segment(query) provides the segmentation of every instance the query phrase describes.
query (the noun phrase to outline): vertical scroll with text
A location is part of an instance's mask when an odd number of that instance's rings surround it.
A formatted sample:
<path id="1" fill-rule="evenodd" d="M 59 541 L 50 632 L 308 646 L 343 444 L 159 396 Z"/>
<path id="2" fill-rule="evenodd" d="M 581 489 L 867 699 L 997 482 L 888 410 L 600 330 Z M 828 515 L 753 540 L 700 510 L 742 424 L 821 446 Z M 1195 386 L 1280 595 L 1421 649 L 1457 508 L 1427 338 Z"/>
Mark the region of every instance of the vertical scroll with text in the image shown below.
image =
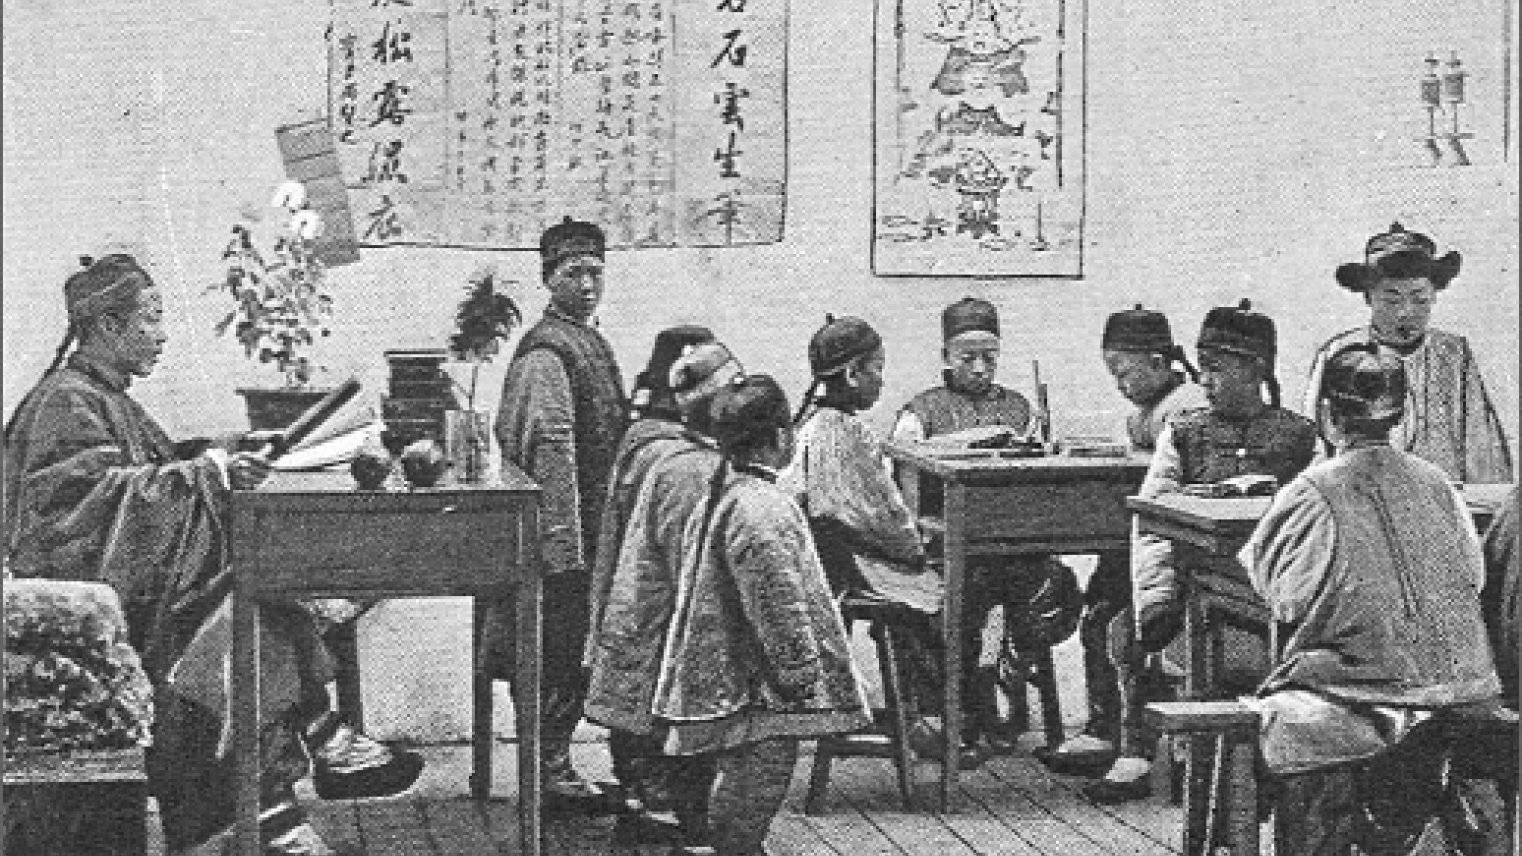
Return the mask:
<path id="1" fill-rule="evenodd" d="M 483 248 L 532 248 L 542 230 L 567 215 L 598 222 L 614 247 L 749 245 L 781 240 L 786 190 L 786 0 L 333 0 L 329 94 L 332 131 L 349 185 L 359 241 L 366 246 L 423 245 Z"/>

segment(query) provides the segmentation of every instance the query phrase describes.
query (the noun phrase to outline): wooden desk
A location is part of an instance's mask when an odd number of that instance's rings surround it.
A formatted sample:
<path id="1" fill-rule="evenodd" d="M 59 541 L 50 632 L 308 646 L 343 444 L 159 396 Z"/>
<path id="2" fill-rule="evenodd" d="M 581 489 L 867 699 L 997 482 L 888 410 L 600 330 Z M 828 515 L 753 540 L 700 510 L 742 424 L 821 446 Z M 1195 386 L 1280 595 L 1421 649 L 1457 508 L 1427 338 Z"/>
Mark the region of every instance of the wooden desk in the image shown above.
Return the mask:
<path id="1" fill-rule="evenodd" d="M 1173 494 L 1154 498 L 1130 497 L 1125 504 L 1136 513 L 1138 531 L 1166 537 L 1185 548 L 1176 563 L 1185 609 L 1183 630 L 1186 667 L 1184 694 L 1188 700 L 1212 699 L 1217 693 L 1206 666 L 1206 649 L 1210 620 L 1193 593 L 1199 588 L 1198 571 L 1210 571 L 1210 562 L 1200 562 L 1198 556 L 1216 560 L 1235 556 L 1244 546 L 1272 501 L 1269 497 L 1210 499 Z M 1188 753 L 1188 772 L 1185 779 L 1186 816 L 1195 819 L 1185 831 L 1184 852 L 1187 856 L 1203 853 L 1209 837 L 1204 819 L 1210 795 L 1207 776 L 1211 761 L 1208 747 L 1192 744 Z M 1480 532 L 1487 526 L 1511 489 L 1511 484 L 1487 485 L 1463 485 L 1462 492 Z M 1193 562 L 1188 555 L 1190 550 L 1197 551 Z"/>
<path id="2" fill-rule="evenodd" d="M 922 519 L 923 528 L 944 533 L 945 599 L 942 612 L 945 650 L 944 751 L 939 799 L 940 811 L 948 811 L 957 784 L 962 722 L 960 690 L 962 601 L 967 563 L 969 556 L 1091 553 L 1129 549 L 1131 521 L 1124 502 L 1141 484 L 1148 466 L 1148 456 L 1104 459 L 1051 456 L 1036 458 L 1005 458 L 995 451 L 947 453 L 927 445 L 889 444 L 885 451 L 898 464 L 909 508 L 920 510 L 919 476 L 932 475 L 940 479 L 944 512 L 941 518 Z"/>
<path id="3" fill-rule="evenodd" d="M 263 601 L 325 596 L 382 598 L 459 595 L 475 597 L 473 638 L 479 642 L 485 606 L 503 603 L 515 590 L 518 615 L 516 710 L 518 729 L 521 853 L 531 856 L 540 854 L 539 797 L 540 786 L 541 578 L 538 536 L 539 487 L 520 471 L 505 466 L 500 477 L 488 483 L 403 491 L 358 491 L 347 472 L 278 473 L 257 490 L 234 492 L 231 501 L 231 558 L 234 571 L 232 695 L 233 739 L 239 790 L 236 811 L 237 854 L 259 856 L 259 609 Z M 489 797 L 492 742 L 492 685 L 478 652 L 473 650 L 474 750 L 470 789 L 477 799 Z"/>

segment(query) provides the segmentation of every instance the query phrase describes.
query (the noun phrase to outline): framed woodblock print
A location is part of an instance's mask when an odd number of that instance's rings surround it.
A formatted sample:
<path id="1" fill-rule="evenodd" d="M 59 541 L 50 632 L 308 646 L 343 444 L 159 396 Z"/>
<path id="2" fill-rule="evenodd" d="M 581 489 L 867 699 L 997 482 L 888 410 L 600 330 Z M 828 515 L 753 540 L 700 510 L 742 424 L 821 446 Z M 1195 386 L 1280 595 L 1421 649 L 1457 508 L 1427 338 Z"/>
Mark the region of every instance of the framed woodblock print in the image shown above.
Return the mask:
<path id="1" fill-rule="evenodd" d="M 879 0 L 876 8 L 874 138 L 875 172 L 872 242 L 873 269 L 877 275 L 1081 277 L 1084 210 L 1084 0 Z"/>

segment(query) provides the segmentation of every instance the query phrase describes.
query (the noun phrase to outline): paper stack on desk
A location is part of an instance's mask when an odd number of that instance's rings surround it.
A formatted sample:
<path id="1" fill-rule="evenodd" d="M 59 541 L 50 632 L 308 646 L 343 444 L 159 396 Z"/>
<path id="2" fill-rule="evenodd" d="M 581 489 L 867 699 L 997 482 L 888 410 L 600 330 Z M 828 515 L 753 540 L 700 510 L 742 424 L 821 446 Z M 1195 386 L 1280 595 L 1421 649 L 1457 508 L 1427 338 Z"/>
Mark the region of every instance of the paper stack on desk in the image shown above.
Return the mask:
<path id="1" fill-rule="evenodd" d="M 1060 443 L 1061 448 L 1067 456 L 1077 458 L 1125 458 L 1129 456 L 1129 445 L 1125 442 L 1108 437 L 1092 436 L 1070 436 L 1062 439 Z"/>
<path id="2" fill-rule="evenodd" d="M 381 433 L 385 427 L 374 403 L 354 397 L 283 454 L 272 462 L 272 469 L 279 471 L 294 471 L 315 469 L 351 461 L 365 445 L 379 446 Z"/>

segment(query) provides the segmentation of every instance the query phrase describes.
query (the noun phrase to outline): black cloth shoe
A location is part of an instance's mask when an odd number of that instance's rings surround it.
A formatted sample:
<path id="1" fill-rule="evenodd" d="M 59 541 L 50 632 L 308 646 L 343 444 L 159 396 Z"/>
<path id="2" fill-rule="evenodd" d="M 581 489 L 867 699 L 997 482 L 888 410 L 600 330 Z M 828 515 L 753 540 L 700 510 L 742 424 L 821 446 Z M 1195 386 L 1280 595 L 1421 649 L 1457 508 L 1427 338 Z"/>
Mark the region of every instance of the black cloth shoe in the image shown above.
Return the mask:
<path id="1" fill-rule="evenodd" d="M 1033 754 L 1051 771 L 1056 774 L 1089 778 L 1096 778 L 1103 775 L 1113 763 L 1116 757 L 1115 751 L 1103 752 L 1060 752 L 1045 750 Z"/>
<path id="2" fill-rule="evenodd" d="M 330 716 L 305 740 L 313 762 L 313 779 L 317 795 L 324 800 L 342 800 L 393 796 L 405 792 L 415 784 L 424 767 L 423 758 L 416 753 L 382 744 Z"/>
<path id="3" fill-rule="evenodd" d="M 1084 786 L 1082 792 L 1088 799 L 1097 804 L 1116 804 L 1149 798 L 1152 792 L 1150 774 L 1129 782 L 1123 782 L 1100 778 Z"/>

